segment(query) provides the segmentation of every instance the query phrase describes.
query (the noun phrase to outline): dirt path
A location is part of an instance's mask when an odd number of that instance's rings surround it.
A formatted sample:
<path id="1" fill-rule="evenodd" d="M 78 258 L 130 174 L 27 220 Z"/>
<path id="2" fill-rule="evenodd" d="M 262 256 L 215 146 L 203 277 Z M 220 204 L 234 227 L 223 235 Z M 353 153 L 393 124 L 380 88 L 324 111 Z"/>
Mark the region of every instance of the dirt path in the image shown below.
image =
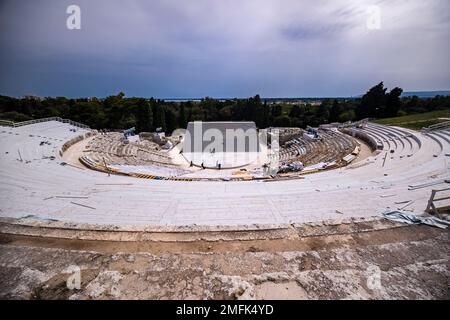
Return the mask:
<path id="1" fill-rule="evenodd" d="M 81 164 L 79 160 L 80 157 L 83 156 L 83 150 L 84 152 L 86 146 L 91 140 L 95 138 L 95 136 L 91 136 L 77 143 L 76 143 L 67 149 L 64 153 L 62 157 L 65 162 L 72 165 L 82 169 L 86 169 L 86 167 Z"/>
<path id="2" fill-rule="evenodd" d="M 360 146 L 360 152 L 357 157 L 352 163 L 358 163 L 364 160 L 374 154 L 374 153 L 369 147 L 366 143 L 361 140 L 354 137 L 355 140 L 358 141 L 358 142 Z"/>
<path id="3" fill-rule="evenodd" d="M 206 252 L 222 253 L 231 252 L 273 252 L 294 251 L 325 250 L 339 248 L 344 246 L 348 248 L 366 245 L 378 245 L 406 241 L 422 241 L 441 235 L 442 231 L 430 227 L 420 226 L 406 226 L 393 229 L 376 230 L 354 233 L 345 233 L 307 236 L 294 239 L 272 239 L 250 240 L 222 240 L 164 241 L 117 241 L 69 239 L 54 238 L 7 234 L 0 234 L 0 244 L 44 248 L 57 248 L 67 250 L 78 250 L 93 251 L 108 254 L 119 252 L 136 253 L 144 252 L 154 254 L 177 253 Z"/>

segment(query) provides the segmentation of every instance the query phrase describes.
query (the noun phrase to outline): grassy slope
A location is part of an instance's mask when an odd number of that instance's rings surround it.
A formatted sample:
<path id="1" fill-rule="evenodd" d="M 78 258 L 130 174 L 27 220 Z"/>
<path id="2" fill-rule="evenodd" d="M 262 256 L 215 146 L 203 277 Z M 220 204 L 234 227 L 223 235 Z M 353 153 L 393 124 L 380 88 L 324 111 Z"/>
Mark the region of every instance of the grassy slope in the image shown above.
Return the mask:
<path id="1" fill-rule="evenodd" d="M 446 110 L 441 110 L 424 113 L 418 114 L 409 115 L 400 117 L 380 119 L 373 122 L 388 125 L 392 125 L 404 127 L 412 129 L 420 129 L 440 122 L 449 121 L 449 120 L 438 119 L 441 118 L 450 118 L 450 109 L 444 109 Z"/>

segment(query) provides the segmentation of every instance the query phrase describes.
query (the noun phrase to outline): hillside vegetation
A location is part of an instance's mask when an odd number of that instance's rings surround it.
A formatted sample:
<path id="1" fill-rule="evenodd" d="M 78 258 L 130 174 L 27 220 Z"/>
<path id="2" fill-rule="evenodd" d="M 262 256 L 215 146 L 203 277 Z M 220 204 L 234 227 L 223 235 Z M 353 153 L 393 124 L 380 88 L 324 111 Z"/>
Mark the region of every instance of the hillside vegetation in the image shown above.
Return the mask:
<path id="1" fill-rule="evenodd" d="M 440 110 L 429 112 L 390 118 L 380 119 L 373 121 L 379 124 L 389 125 L 393 125 L 418 130 L 425 127 L 442 122 L 450 121 L 450 109 L 446 109 L 444 110 Z"/>

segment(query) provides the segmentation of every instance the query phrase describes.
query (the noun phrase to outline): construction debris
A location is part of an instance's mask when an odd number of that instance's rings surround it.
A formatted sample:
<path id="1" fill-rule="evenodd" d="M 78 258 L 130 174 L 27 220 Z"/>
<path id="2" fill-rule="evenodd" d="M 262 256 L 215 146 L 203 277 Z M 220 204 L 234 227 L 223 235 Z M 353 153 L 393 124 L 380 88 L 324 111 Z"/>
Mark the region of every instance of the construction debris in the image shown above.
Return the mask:
<path id="1" fill-rule="evenodd" d="M 386 154 L 383 160 L 382 168 L 383 167 L 385 166 L 386 159 L 388 154 L 386 151 Z"/>
<path id="2" fill-rule="evenodd" d="M 415 190 L 432 186 L 444 183 L 446 183 L 446 180 L 441 180 L 439 181 L 432 182 L 416 185 L 410 185 L 408 186 L 408 190 Z"/>
<path id="3" fill-rule="evenodd" d="M 411 201 L 412 200 L 405 200 L 407 201 L 393 202 L 396 204 L 405 204 Z"/>
<path id="4" fill-rule="evenodd" d="M 20 217 L 20 219 L 30 219 L 42 221 L 52 222 L 56 222 L 59 220 L 48 217 L 33 215 L 34 214 L 29 214 L 31 215 L 28 215 Z"/>
<path id="5" fill-rule="evenodd" d="M 57 198 L 68 198 L 83 199 L 88 199 L 88 197 L 86 196 L 54 196 Z"/>
<path id="6" fill-rule="evenodd" d="M 95 210 L 96 208 L 81 204 L 73 202 L 69 202 L 72 204 L 73 204 L 87 208 Z"/>
<path id="7" fill-rule="evenodd" d="M 119 186 L 134 185 L 131 183 L 97 183 L 94 185 L 110 186 Z"/>
<path id="8" fill-rule="evenodd" d="M 401 208 L 400 206 L 399 210 L 403 210 L 407 207 L 414 203 L 416 201 L 412 200 L 408 202 L 403 206 Z"/>
<path id="9" fill-rule="evenodd" d="M 450 223 L 449 221 L 442 220 L 432 216 L 426 217 L 418 216 L 413 214 L 400 211 L 388 211 L 383 213 L 383 215 L 386 219 L 397 222 L 411 224 L 423 224 L 444 229 L 446 229 Z"/>

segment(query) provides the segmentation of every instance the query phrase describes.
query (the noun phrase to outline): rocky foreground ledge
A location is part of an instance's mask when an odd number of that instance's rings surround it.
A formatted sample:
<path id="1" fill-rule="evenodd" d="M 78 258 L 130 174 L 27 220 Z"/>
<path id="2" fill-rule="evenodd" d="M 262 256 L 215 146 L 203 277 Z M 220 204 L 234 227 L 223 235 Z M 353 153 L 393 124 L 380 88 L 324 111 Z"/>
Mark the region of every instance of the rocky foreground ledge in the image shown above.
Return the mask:
<path id="1" fill-rule="evenodd" d="M 334 221 L 312 224 L 293 225 L 284 229 L 255 231 L 236 238 L 230 232 L 226 237 L 217 232 L 207 239 L 204 234 L 191 233 L 191 237 L 137 240 L 130 238 L 126 241 L 104 240 L 88 240 L 78 237 L 64 239 L 44 236 L 30 226 L 26 229 L 14 229 L 15 225 L 2 220 L 0 242 L 0 298 L 9 299 L 275 299 L 449 299 L 449 251 L 448 231 L 427 226 L 408 226 L 378 219 L 367 219 L 363 221 Z M 74 274 L 79 269 L 80 289 L 68 289 L 67 282 Z M 87 237 L 97 234 L 84 231 Z M 31 235 L 32 229 L 38 233 Z"/>

